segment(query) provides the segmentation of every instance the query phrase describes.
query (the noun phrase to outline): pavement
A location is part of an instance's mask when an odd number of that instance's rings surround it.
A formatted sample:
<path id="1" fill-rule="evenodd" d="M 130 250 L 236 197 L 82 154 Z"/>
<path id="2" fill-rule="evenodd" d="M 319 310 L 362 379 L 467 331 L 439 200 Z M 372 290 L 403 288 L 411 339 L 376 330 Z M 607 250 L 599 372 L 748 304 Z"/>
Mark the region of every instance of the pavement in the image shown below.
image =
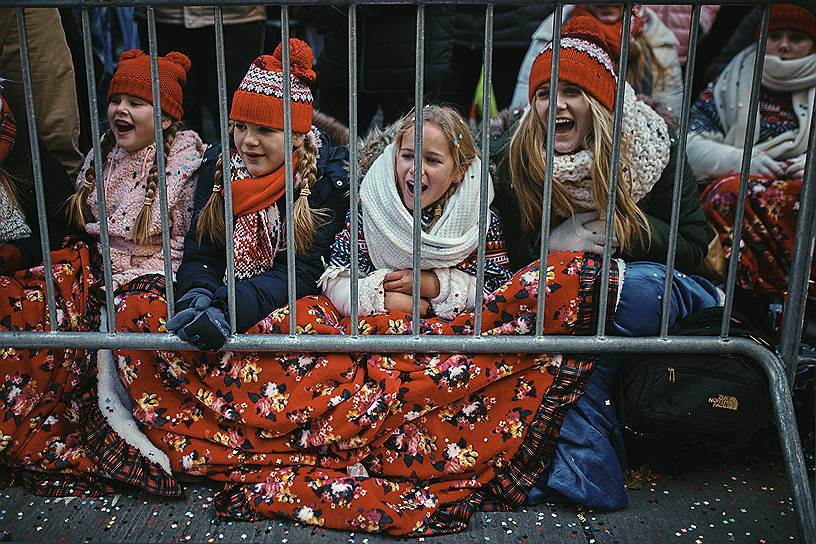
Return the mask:
<path id="1" fill-rule="evenodd" d="M 646 474 L 629 492 L 630 506 L 624 510 L 608 513 L 595 512 L 570 505 L 544 505 L 507 512 L 476 513 L 466 531 L 453 535 L 408 539 L 360 533 L 349 533 L 307 526 L 282 519 L 253 522 L 230 522 L 216 518 L 213 504 L 215 489 L 202 484 L 187 484 L 186 499 L 162 500 L 128 490 L 98 499 L 37 497 L 19 488 L 0 490 L 0 540 L 34 542 L 170 542 L 312 544 L 336 543 L 353 544 L 379 544 L 399 542 L 413 542 L 451 544 L 470 543 L 553 543 L 586 544 L 671 543 L 717 544 L 730 542 L 767 544 L 800 541 L 782 459 L 765 457 L 742 459 L 673 477 Z"/>

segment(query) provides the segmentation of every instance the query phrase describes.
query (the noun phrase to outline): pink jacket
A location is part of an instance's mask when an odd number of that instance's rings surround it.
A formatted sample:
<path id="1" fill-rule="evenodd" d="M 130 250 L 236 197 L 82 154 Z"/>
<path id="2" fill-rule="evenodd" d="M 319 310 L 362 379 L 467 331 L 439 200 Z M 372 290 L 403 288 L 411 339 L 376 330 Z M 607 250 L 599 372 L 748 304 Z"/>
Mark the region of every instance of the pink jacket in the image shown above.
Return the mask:
<path id="1" fill-rule="evenodd" d="M 692 11 L 692 6 L 686 5 L 649 5 L 649 7 L 659 16 L 666 26 L 670 28 L 678 38 L 679 42 L 677 49 L 680 63 L 685 64 L 687 60 L 689 37 L 689 33 Z M 712 26 L 720 7 L 719 5 L 704 5 L 701 10 L 700 25 L 703 35 L 709 32 Z"/>
<path id="2" fill-rule="evenodd" d="M 149 238 L 141 245 L 129 239 L 130 232 L 144 204 L 146 179 L 155 159 L 155 147 L 151 145 L 132 154 L 116 146 L 109 153 L 104 170 L 105 188 L 105 197 L 113 279 L 120 284 L 127 282 L 147 273 L 164 273 L 159 195 L 157 189 L 152 208 L 152 218 Z M 206 147 L 194 131 L 182 131 L 177 134 L 166 161 L 167 173 L 166 179 L 169 216 L 171 258 L 173 272 L 179 268 L 183 254 L 184 240 L 191 223 L 197 174 Z M 95 190 L 87 201 L 94 217 L 98 217 L 98 204 Z M 92 157 L 92 152 L 86 159 L 78 178 L 77 186 L 81 186 Z M 98 237 L 100 233 L 99 221 L 86 223 L 86 231 Z M 101 169 L 97 169 L 97 181 L 101 178 Z"/>

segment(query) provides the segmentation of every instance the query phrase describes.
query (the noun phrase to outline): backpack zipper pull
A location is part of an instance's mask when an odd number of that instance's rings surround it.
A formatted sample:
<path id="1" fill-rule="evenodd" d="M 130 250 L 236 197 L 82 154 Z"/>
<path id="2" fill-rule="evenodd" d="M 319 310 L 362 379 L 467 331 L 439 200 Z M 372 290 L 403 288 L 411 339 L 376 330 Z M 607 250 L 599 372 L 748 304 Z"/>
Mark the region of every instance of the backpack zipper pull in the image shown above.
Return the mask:
<path id="1" fill-rule="evenodd" d="M 676 376 L 674 367 L 668 367 L 667 370 L 669 383 L 675 383 Z"/>

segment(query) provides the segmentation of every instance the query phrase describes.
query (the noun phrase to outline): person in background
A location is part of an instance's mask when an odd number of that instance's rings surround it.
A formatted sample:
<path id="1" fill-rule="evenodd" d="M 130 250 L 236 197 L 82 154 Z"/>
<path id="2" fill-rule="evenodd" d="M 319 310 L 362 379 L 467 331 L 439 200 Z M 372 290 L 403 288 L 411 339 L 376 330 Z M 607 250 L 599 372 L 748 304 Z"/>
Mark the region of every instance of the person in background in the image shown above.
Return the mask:
<path id="1" fill-rule="evenodd" d="M 758 118 L 752 147 L 745 213 L 742 224 L 738 285 L 749 298 L 782 296 L 787 290 L 797 212 L 803 177 L 816 88 L 816 16 L 797 6 L 782 4 L 772 7 L 761 82 Z M 739 179 L 757 46 L 755 42 L 738 54 L 728 65 L 717 80 L 709 84 L 693 105 L 690 117 L 687 152 L 694 173 L 708 185 L 702 196 L 703 206 L 710 221 L 716 227 L 727 260 L 732 250 L 732 234 L 739 189 Z"/>
<path id="2" fill-rule="evenodd" d="M 688 56 L 688 51 L 690 28 L 692 13 L 692 5 L 650 5 L 646 6 L 659 17 L 662 21 L 676 36 L 678 40 L 677 48 L 678 58 L 681 65 L 685 66 Z M 720 5 L 705 5 L 701 7 L 700 21 L 701 39 L 709 32 L 720 9 Z"/>
<path id="3" fill-rule="evenodd" d="M 159 55 L 175 50 L 186 54 L 191 60 L 192 66 L 188 74 L 188 83 L 183 106 L 187 113 L 186 124 L 201 135 L 207 143 L 219 139 L 219 98 L 215 44 L 213 7 L 199 6 L 178 7 L 174 6 L 155 7 L 158 50 Z M 247 6 L 226 6 L 222 8 L 227 97 L 229 110 L 232 95 L 237 88 L 244 74 L 244 69 L 262 52 L 265 36 L 266 8 L 261 5 Z M 142 48 L 147 51 L 149 46 L 146 20 L 142 11 L 137 11 L 137 17 Z"/>
<path id="4" fill-rule="evenodd" d="M 80 119 L 72 56 L 67 44 L 59 13 L 56 8 L 27 8 L 25 12 L 33 99 L 37 124 L 38 137 L 51 154 L 60 161 L 70 176 L 74 176 L 82 165 L 82 155 L 79 148 Z M 28 127 L 20 47 L 15 8 L 0 8 L 0 72 L 4 81 L 4 96 L 16 116 L 19 138 L 28 140 Z"/>

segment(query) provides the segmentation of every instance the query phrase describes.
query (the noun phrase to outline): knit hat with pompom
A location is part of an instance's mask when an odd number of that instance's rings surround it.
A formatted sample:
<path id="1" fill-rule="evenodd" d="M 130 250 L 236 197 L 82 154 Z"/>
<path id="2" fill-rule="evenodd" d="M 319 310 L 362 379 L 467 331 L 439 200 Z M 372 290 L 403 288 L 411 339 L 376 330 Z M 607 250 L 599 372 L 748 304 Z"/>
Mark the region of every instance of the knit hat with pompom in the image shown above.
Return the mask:
<path id="1" fill-rule="evenodd" d="M 284 119 L 282 47 L 279 43 L 272 56 L 263 55 L 254 60 L 234 95 L 229 120 L 252 124 L 280 130 L 284 129 Z M 316 75 L 312 67 L 314 57 L 311 49 L 305 42 L 292 37 L 289 41 L 292 131 L 298 133 L 307 133 L 311 129 L 313 105 L 313 97 L 309 85 L 315 81 Z"/>
<path id="2" fill-rule="evenodd" d="M 616 84 L 616 75 L 613 62 L 606 44 L 594 18 L 582 16 L 572 18 L 562 30 L 560 43 L 559 82 L 569 82 L 579 87 L 599 101 L 607 110 L 612 111 L 614 105 Z M 529 78 L 528 97 L 531 104 L 538 88 L 549 82 L 552 63 L 552 42 L 549 42 L 534 61 Z"/>
<path id="3" fill-rule="evenodd" d="M 801 7 L 789 4 L 778 4 L 771 7 L 771 12 L 769 26 L 769 31 L 779 30 L 798 31 L 804 33 L 812 40 L 816 41 L 816 16 L 805 9 Z M 759 26 L 755 34 L 759 37 Z"/>
<path id="4" fill-rule="evenodd" d="M 121 54 L 119 63 L 110 83 L 108 93 L 108 99 L 117 94 L 124 94 L 137 97 L 152 104 L 153 100 L 151 78 L 150 59 L 149 55 L 140 50 L 133 49 L 125 51 Z M 158 56 L 158 65 L 161 108 L 164 113 L 176 121 L 180 120 L 183 116 L 183 95 L 182 88 L 186 81 L 191 62 L 187 56 L 180 52 L 172 51 L 163 56 Z"/>

